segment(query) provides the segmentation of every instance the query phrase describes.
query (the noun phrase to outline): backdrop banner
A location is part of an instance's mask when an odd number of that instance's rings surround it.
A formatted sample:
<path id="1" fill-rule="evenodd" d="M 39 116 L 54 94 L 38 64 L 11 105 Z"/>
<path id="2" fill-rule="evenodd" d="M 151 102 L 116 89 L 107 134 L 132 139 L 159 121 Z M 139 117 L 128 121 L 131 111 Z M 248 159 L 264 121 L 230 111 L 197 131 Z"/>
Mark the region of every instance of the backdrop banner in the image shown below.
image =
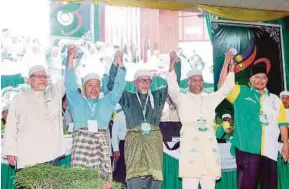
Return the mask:
<path id="1" fill-rule="evenodd" d="M 250 23 L 232 22 L 216 20 L 212 22 L 212 40 L 213 46 L 214 68 L 214 73 L 215 89 L 217 89 L 219 78 L 226 52 L 230 50 L 234 53 L 234 60 L 236 65 L 235 69 L 236 73 L 236 83 L 243 85 L 250 85 L 249 83 L 250 71 L 252 66 L 259 63 L 266 62 L 269 73 L 269 80 L 267 86 L 269 91 L 277 95 L 284 89 L 285 84 L 284 80 L 285 76 L 283 59 L 282 38 L 282 29 L 280 25 L 260 24 Z M 229 102 L 225 101 L 218 107 L 217 112 L 220 114 L 232 112 L 232 107 Z"/>

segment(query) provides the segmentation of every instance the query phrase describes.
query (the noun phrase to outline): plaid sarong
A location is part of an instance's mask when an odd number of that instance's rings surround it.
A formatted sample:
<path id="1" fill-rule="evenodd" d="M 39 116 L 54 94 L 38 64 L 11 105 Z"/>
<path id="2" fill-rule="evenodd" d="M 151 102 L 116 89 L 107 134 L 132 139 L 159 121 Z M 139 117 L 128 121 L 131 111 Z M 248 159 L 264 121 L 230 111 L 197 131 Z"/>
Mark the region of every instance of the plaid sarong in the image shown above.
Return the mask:
<path id="1" fill-rule="evenodd" d="M 87 130 L 87 128 L 81 128 L 73 133 L 72 136 L 73 141 L 72 148 L 71 165 L 74 167 L 89 167 L 97 169 L 101 177 L 106 180 L 111 181 L 112 179 L 112 170 L 108 142 L 108 134 L 107 130 L 100 130 L 96 133 L 92 133 Z"/>

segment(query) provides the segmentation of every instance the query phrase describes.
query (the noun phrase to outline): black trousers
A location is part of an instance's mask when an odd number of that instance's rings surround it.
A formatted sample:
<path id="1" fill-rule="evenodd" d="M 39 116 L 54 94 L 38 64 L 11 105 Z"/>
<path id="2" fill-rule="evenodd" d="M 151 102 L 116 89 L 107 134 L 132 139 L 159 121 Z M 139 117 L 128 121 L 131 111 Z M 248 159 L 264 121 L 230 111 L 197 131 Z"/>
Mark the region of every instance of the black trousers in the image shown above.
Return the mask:
<path id="1" fill-rule="evenodd" d="M 126 170 L 124 154 L 124 145 L 125 141 L 124 140 L 120 140 L 119 143 L 120 158 L 119 159 L 116 163 L 116 168 L 113 173 L 113 180 L 121 183 L 125 183 L 126 181 Z"/>
<path id="2" fill-rule="evenodd" d="M 237 149 L 236 150 L 237 173 L 237 175 L 238 189 L 258 189 L 258 185 L 260 189 L 277 189 L 278 187 L 277 168 L 277 162 L 273 160 L 263 156 L 255 154 L 253 154 L 241 151 Z"/>

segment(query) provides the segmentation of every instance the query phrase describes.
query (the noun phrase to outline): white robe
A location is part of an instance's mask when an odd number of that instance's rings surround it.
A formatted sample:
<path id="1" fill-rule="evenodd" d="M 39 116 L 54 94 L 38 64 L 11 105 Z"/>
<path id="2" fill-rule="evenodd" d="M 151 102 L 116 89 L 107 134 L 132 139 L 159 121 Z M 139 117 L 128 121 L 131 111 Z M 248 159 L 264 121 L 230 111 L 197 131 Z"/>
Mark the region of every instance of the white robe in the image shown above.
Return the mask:
<path id="1" fill-rule="evenodd" d="M 221 174 L 221 167 L 220 156 L 214 130 L 215 109 L 230 92 L 233 88 L 235 80 L 234 79 L 234 73 L 229 73 L 223 86 L 218 91 L 208 94 L 204 94 L 196 95 L 190 92 L 181 93 L 178 86 L 175 72 L 170 72 L 167 76 L 169 94 L 174 103 L 177 105 L 180 119 L 182 123 L 182 127 L 180 135 L 180 142 L 179 177 L 196 178 L 207 177 L 216 180 L 220 178 Z M 197 125 L 197 120 L 201 117 L 206 120 L 207 131 L 199 131 Z"/>
<path id="2" fill-rule="evenodd" d="M 48 162 L 55 159 L 60 156 L 65 154 L 62 117 L 61 101 L 63 93 L 63 80 L 54 86 L 46 89 L 46 92 L 42 91 L 29 91 L 16 95 L 10 107 L 5 130 L 2 153 L 4 155 L 12 155 L 17 157 L 17 168 L 24 168 L 25 166 Z"/>

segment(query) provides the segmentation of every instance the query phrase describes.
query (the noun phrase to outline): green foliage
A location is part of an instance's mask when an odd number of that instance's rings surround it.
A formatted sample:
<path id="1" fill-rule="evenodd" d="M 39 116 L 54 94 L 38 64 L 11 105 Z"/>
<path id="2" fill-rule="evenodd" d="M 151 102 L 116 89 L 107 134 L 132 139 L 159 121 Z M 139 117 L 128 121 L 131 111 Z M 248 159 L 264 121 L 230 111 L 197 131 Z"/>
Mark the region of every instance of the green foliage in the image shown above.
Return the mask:
<path id="1" fill-rule="evenodd" d="M 100 189 L 103 184 L 108 183 L 101 179 L 97 171 L 93 169 L 87 168 L 79 168 L 57 167 L 46 164 L 41 164 L 32 167 L 28 167 L 17 173 L 16 178 L 16 187 L 20 186 L 29 189 L 89 189 Z M 121 185 L 117 183 L 113 183 L 113 189 L 120 189 Z"/>

